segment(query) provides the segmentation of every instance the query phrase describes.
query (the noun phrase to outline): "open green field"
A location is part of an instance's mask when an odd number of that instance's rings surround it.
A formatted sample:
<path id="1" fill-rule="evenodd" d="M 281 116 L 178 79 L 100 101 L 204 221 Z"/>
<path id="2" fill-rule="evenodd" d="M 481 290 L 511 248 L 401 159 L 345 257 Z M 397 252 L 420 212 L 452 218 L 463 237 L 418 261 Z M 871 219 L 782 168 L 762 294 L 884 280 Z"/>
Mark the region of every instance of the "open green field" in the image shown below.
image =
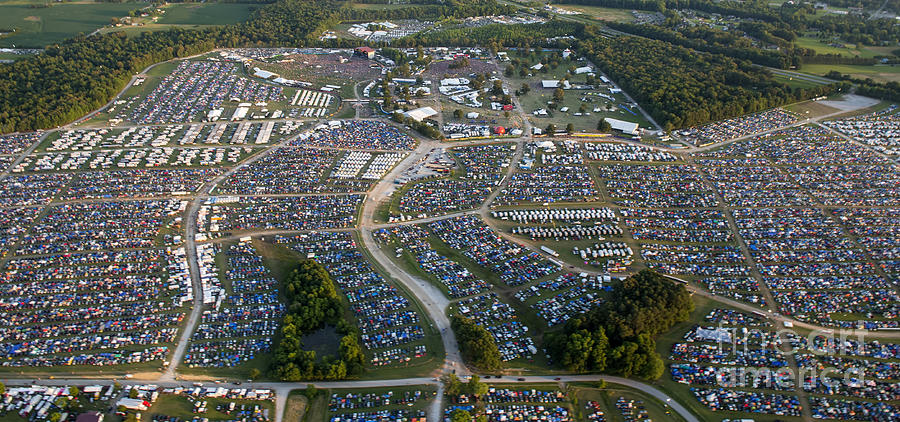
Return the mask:
<path id="1" fill-rule="evenodd" d="M 157 24 L 196 25 L 222 25 L 238 23 L 247 19 L 254 10 L 259 7 L 257 5 L 234 3 L 182 3 L 178 4 L 173 4 L 164 8 L 165 12 L 158 20 Z"/>
<path id="2" fill-rule="evenodd" d="M 356 9 L 377 11 L 386 10 L 392 10 L 411 7 L 415 7 L 407 4 L 377 4 L 355 3 L 350 4 L 351 8 Z"/>
<path id="3" fill-rule="evenodd" d="M 154 415 L 159 415 L 177 417 L 187 420 L 199 415 L 193 412 L 193 405 L 191 401 L 188 397 L 168 394 L 161 394 L 156 402 L 148 409 L 147 413 Z M 256 406 L 269 410 L 270 414 L 274 411 L 274 405 L 271 401 L 255 400 L 246 400 L 215 398 L 202 399 L 207 402 L 207 411 L 202 414 L 203 417 L 212 420 L 225 420 L 232 419 L 234 416 L 216 410 L 216 405 L 226 405 L 233 402 L 239 407 L 241 405 Z"/>
<path id="4" fill-rule="evenodd" d="M 0 4 L 0 28 L 7 29 L 17 28 L 16 32 L 0 39 L 0 47 L 25 47 L 42 48 L 49 44 L 57 43 L 81 33 L 90 33 L 95 30 L 109 24 L 112 18 L 124 16 L 129 11 L 136 8 L 135 4 L 121 3 L 87 3 L 83 4 L 59 4 L 44 8 L 35 8 L 22 4 Z"/>
<path id="5" fill-rule="evenodd" d="M 816 87 L 822 84 L 810 81 L 792 77 L 775 74 L 773 76 L 775 80 L 788 86 L 795 89 L 807 89 Z"/>
<path id="6" fill-rule="evenodd" d="M 807 73 L 818 75 L 823 75 L 833 70 L 840 72 L 842 74 L 848 74 L 854 77 L 863 79 L 870 78 L 875 81 L 882 82 L 900 81 L 900 65 L 876 65 L 872 66 L 862 65 L 846 65 L 824 64 L 807 64 L 802 66 L 801 71 Z"/>
<path id="7" fill-rule="evenodd" d="M 25 54 L 5 53 L 0 53 L 0 60 L 5 60 L 16 61 L 22 59 L 33 56 L 30 54 Z"/>
<path id="8" fill-rule="evenodd" d="M 864 46 L 856 46 L 844 43 L 847 47 L 839 47 L 833 46 L 814 37 L 808 36 L 804 36 L 798 38 L 795 42 L 798 47 L 806 48 L 815 50 L 819 54 L 834 54 L 849 57 L 854 57 L 871 58 L 885 53 L 880 51 L 874 50 Z"/>
<path id="9" fill-rule="evenodd" d="M 603 21 L 626 22 L 632 22 L 634 18 L 629 9 L 619 9 L 593 6 L 575 5 L 558 5 L 559 8 L 581 13 L 594 19 Z"/>
<path id="10" fill-rule="evenodd" d="M 381 410 L 407 410 L 412 412 L 424 410 L 433 402 L 436 391 L 434 385 L 419 385 L 417 386 L 370 388 L 346 389 L 317 389 L 315 397 L 311 399 L 305 396 L 306 389 L 293 390 L 289 397 L 302 396 L 308 400 L 309 405 L 305 409 L 303 421 L 308 422 L 327 422 L 331 416 L 343 413 L 366 412 Z M 334 394 L 344 396 L 350 393 L 358 395 L 367 394 L 384 394 L 390 392 L 396 397 L 402 397 L 405 392 L 421 391 L 424 398 L 408 405 L 402 405 L 396 404 L 354 409 L 347 409 L 337 412 L 330 412 L 328 408 L 329 399 Z M 289 419 L 286 414 L 285 421 L 296 422 L 300 421 Z"/>

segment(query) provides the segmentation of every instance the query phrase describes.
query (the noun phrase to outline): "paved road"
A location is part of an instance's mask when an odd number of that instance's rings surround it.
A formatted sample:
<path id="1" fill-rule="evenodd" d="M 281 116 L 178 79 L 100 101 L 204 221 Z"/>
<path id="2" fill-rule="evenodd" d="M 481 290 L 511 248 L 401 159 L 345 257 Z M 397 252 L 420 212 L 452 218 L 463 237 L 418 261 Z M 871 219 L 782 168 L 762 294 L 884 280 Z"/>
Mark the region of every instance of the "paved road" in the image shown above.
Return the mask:
<path id="1" fill-rule="evenodd" d="M 284 139 L 278 143 L 271 145 L 263 151 L 247 158 L 235 166 L 203 185 L 197 194 L 190 202 L 185 214 L 185 240 L 186 258 L 188 262 L 192 282 L 193 296 L 191 313 L 175 348 L 169 359 L 170 364 L 159 379 L 163 381 L 174 380 L 177 368 L 182 361 L 192 334 L 199 320 L 204 308 L 197 251 L 196 235 L 198 231 L 197 218 L 198 212 L 203 202 L 209 198 L 212 191 L 218 184 L 239 170 L 261 159 L 280 147 L 298 138 L 300 134 Z M 313 123 L 308 126 L 313 127 L 317 124 Z"/>
<path id="2" fill-rule="evenodd" d="M 269 389 L 277 393 L 275 422 L 282 422 L 282 416 L 287 396 L 291 390 L 303 389 L 310 384 L 322 389 L 394 387 L 424 385 L 440 385 L 435 379 L 426 377 L 385 380 L 362 380 L 327 382 L 299 382 L 295 383 L 279 382 L 247 382 L 240 385 L 233 383 L 203 383 L 207 386 L 220 386 L 224 388 L 244 388 Z M 596 382 L 602 380 L 611 383 L 620 384 L 643 392 L 659 400 L 670 407 L 688 422 L 700 422 L 692 413 L 665 393 L 650 385 L 634 380 L 618 377 L 602 375 L 566 375 L 562 376 L 522 376 L 522 384 L 548 383 Z M 97 380 L 72 378 L 68 379 L 40 380 L 22 379 L 6 381 L 6 385 L 14 386 L 33 385 L 52 385 L 56 386 L 69 385 L 112 385 L 115 380 Z M 194 383 L 186 381 L 151 381 L 119 380 L 120 385 L 140 385 L 153 384 L 163 388 L 184 387 L 192 387 Z M 520 382 L 517 378 L 508 377 L 500 379 L 481 379 L 488 384 L 507 384 Z M 429 414 L 436 408 L 442 410 L 439 406 L 431 405 Z"/>

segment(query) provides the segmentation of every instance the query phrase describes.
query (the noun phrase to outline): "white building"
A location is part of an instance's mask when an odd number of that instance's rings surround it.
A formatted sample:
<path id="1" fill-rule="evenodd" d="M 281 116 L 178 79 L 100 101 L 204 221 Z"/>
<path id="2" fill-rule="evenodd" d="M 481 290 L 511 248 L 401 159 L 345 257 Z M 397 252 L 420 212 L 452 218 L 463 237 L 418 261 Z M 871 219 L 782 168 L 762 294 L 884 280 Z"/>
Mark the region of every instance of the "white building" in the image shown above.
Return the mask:
<path id="1" fill-rule="evenodd" d="M 430 118 L 437 115 L 439 113 L 431 107 L 422 107 L 417 109 L 406 111 L 403 115 L 419 122 L 425 119 Z"/>

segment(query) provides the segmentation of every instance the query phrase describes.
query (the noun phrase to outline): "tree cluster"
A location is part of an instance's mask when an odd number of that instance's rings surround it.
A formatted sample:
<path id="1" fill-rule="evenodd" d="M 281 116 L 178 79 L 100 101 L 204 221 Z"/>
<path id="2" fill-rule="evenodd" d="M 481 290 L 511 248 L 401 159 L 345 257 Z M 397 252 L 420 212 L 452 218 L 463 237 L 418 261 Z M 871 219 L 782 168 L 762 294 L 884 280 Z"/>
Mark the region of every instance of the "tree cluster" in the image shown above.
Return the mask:
<path id="1" fill-rule="evenodd" d="M 470 365 L 484 371 L 495 371 L 501 368 L 502 364 L 502 360 L 496 343 L 493 337 L 487 330 L 470 319 L 459 315 L 455 315 L 451 317 L 451 326 L 456 336 L 463 359 Z"/>
<path id="2" fill-rule="evenodd" d="M 311 260 L 305 260 L 290 275 L 284 285 L 284 290 L 288 303 L 280 332 L 280 338 L 274 350 L 272 372 L 278 378 L 285 381 L 314 380 L 318 379 L 337 380 L 362 373 L 364 366 L 364 357 L 355 328 L 343 319 L 343 308 L 335 286 L 328 273 L 321 265 Z M 315 351 L 304 350 L 302 336 L 324 327 L 329 324 L 336 325 L 338 333 L 342 334 L 338 350 L 338 356 L 317 357 Z"/>
<path id="3" fill-rule="evenodd" d="M 659 378 L 664 370 L 663 360 L 655 351 L 655 337 L 671 328 L 674 324 L 686 321 L 693 310 L 693 302 L 683 285 L 676 284 L 649 270 L 645 270 L 615 285 L 608 301 L 589 312 L 569 320 L 562 331 L 548 338 L 549 348 L 559 362 L 569 370 L 575 372 L 606 372 L 627 377 L 634 376 L 650 380 Z"/>
<path id="4" fill-rule="evenodd" d="M 600 70 L 615 80 L 661 124 L 668 130 L 699 125 L 712 120 L 719 120 L 764 110 L 795 101 L 828 94 L 840 87 L 832 85 L 824 85 L 807 89 L 794 89 L 775 80 L 767 70 L 756 67 L 747 61 L 738 61 L 723 55 L 699 53 L 693 50 L 656 40 L 624 36 L 612 38 L 593 36 L 578 44 L 578 50 L 594 62 Z"/>
<path id="5" fill-rule="evenodd" d="M 481 45 L 495 50 L 501 47 L 511 47 L 528 48 L 542 46 L 553 46 L 552 42 L 548 40 L 553 38 L 571 36 L 577 37 L 581 34 L 583 26 L 575 23 L 555 20 L 540 24 L 520 24 L 514 25 L 492 24 L 474 28 L 463 27 L 438 31 L 428 31 L 404 37 L 395 41 L 395 45 L 407 47 L 416 45 L 431 46 L 466 46 Z"/>
<path id="6" fill-rule="evenodd" d="M 887 101 L 900 102 L 900 82 L 892 81 L 885 83 L 876 82 L 870 78 L 862 79 L 853 77 L 849 75 L 843 75 L 839 72 L 835 71 L 830 71 L 825 76 L 832 79 L 847 81 L 857 84 L 856 89 L 856 93 L 862 95 L 871 97 Z"/>

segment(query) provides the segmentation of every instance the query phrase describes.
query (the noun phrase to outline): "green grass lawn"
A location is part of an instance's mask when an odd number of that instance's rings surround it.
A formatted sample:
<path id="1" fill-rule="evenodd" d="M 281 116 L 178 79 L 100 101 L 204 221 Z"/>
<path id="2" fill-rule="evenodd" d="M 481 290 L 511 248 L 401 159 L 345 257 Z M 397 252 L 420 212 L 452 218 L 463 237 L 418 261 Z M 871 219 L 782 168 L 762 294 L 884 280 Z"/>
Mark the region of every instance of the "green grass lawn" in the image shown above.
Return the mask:
<path id="1" fill-rule="evenodd" d="M 857 78 L 870 78 L 878 82 L 900 81 L 900 65 L 846 65 L 824 64 L 807 64 L 802 66 L 800 70 L 803 72 L 820 76 L 825 74 L 833 70 L 840 72 L 842 74 L 848 74 Z"/>
<path id="2" fill-rule="evenodd" d="M 151 415 L 161 415 L 181 418 L 185 420 L 189 420 L 200 414 L 193 413 L 193 404 L 187 397 L 168 394 L 161 394 L 155 403 L 146 411 Z M 270 415 L 274 410 L 274 405 L 271 401 L 255 400 L 246 400 L 215 398 L 202 399 L 207 402 L 207 410 L 201 416 L 210 420 L 225 420 L 232 419 L 234 416 L 216 410 L 216 406 L 234 402 L 239 408 L 242 404 L 252 406 L 257 405 L 263 408 L 269 409 Z"/>
<path id="3" fill-rule="evenodd" d="M 873 58 L 877 56 L 888 56 L 895 47 L 883 47 L 856 45 L 835 40 L 836 43 L 845 45 L 847 47 L 838 47 L 830 45 L 830 41 L 823 41 L 813 36 L 801 36 L 794 43 L 799 47 L 815 50 L 819 54 L 834 54 L 846 57 L 850 57 Z"/>
<path id="4" fill-rule="evenodd" d="M 807 89 L 816 87 L 822 85 L 815 82 L 810 81 L 777 74 L 773 76 L 775 80 L 795 89 Z"/>
<path id="5" fill-rule="evenodd" d="M 16 61 L 22 59 L 33 56 L 30 54 L 25 54 L 5 53 L 0 53 L 0 60 L 9 60 Z"/>
<path id="6" fill-rule="evenodd" d="M 125 16 L 129 10 L 136 8 L 136 4 L 122 3 L 88 3 L 84 4 L 56 4 L 51 7 L 43 8 L 35 8 L 22 4 L 0 4 L 0 28 L 7 29 L 17 28 L 16 32 L 0 39 L 0 47 L 27 47 L 42 48 L 49 44 L 57 43 L 80 33 L 89 33 L 110 23 L 112 18 Z"/>
<path id="7" fill-rule="evenodd" d="M 159 19 L 157 23 L 162 24 L 175 24 L 182 25 L 186 24 L 203 25 L 222 25 L 238 23 L 247 19 L 250 15 L 258 6 L 256 5 L 236 3 L 181 3 L 169 5 L 165 8 L 165 12 Z"/>
<path id="8" fill-rule="evenodd" d="M 603 21 L 626 22 L 632 22 L 634 18 L 629 9 L 619 9 L 593 6 L 573 5 L 560 5 L 559 7 L 563 9 L 582 13 L 594 19 Z"/>

